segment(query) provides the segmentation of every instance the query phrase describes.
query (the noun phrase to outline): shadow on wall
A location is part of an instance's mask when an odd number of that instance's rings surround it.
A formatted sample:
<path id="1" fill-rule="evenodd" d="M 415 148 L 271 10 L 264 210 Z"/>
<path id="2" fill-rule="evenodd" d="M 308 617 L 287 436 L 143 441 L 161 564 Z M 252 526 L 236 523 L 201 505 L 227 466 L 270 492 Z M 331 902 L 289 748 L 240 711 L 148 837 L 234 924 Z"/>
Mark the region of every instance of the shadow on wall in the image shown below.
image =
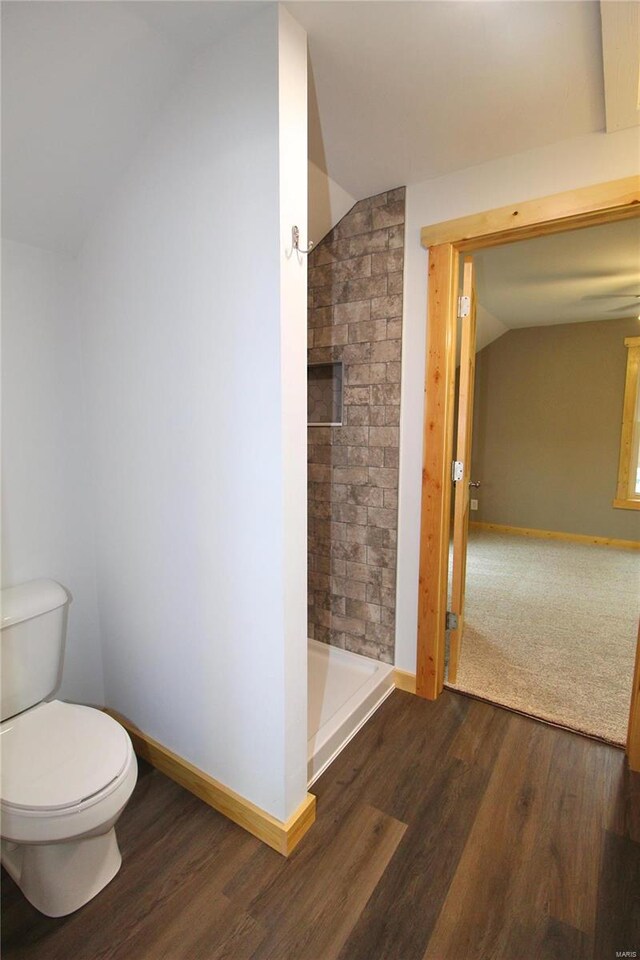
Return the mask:
<path id="1" fill-rule="evenodd" d="M 327 167 L 312 66 L 310 61 L 308 67 L 308 150 L 309 154 L 308 171 L 308 237 L 318 244 L 352 207 L 356 202 L 355 198 L 345 190 L 326 173 Z"/>

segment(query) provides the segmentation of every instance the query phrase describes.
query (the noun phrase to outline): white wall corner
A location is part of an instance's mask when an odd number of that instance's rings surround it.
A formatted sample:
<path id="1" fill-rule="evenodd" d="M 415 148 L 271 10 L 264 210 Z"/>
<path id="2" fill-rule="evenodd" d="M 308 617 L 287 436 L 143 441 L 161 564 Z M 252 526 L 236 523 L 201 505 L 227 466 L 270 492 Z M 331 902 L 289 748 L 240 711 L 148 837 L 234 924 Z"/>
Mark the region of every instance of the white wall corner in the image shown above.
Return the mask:
<path id="1" fill-rule="evenodd" d="M 87 428 L 77 302 L 77 263 L 66 255 L 2 239 L 2 409 L 3 459 L 2 586 L 12 586 L 31 579 L 53 578 L 71 592 L 60 697 L 101 706 L 105 700 L 96 587 L 96 575 L 90 464 L 87 457 Z"/>
<path id="2" fill-rule="evenodd" d="M 307 170 L 307 34 L 281 3 L 279 9 L 279 80 L 280 322 L 282 414 L 282 485 L 283 551 L 285 778 L 283 819 L 289 817 L 303 801 L 307 788 L 307 464 L 306 446 L 307 257 L 293 250 L 291 230 L 295 224 L 299 228 L 302 246 L 306 245 L 308 227 L 307 214 L 308 187 Z"/>
<path id="3" fill-rule="evenodd" d="M 306 265 L 286 261 L 292 222 L 306 230 L 306 45 L 297 24 L 276 5 L 264 4 L 233 33 L 201 55 L 162 110 L 80 253 L 82 327 L 89 396 L 91 447 L 96 490 L 97 558 L 107 704 L 155 739 L 278 819 L 285 819 L 306 791 L 306 595 L 305 572 L 306 460 L 305 429 Z"/>
<path id="4" fill-rule="evenodd" d="M 308 165 L 309 191 L 308 213 L 309 221 L 309 236 L 316 246 L 358 201 L 310 159 Z"/>

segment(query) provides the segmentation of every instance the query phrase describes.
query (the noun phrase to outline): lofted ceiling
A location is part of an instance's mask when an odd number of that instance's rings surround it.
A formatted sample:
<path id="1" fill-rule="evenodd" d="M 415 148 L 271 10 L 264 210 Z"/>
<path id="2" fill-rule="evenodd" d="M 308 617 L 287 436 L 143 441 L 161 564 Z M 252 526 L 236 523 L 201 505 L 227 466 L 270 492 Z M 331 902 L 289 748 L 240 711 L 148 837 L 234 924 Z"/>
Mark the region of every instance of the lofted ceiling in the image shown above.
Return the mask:
<path id="1" fill-rule="evenodd" d="M 450 0 L 310 2 L 287 2 L 286 6 L 308 31 L 310 58 L 310 158 L 354 199 L 604 128 L 604 94 L 599 3 L 586 0 L 507 2 Z M 90 3 L 73 0 L 3 0 L 2 11 L 3 235 L 24 242 L 74 253 L 111 194 L 162 105 L 198 55 L 261 9 L 262 2 L 213 2 L 209 0 L 94 0 Z"/>
<path id="2" fill-rule="evenodd" d="M 261 6 L 256 2 L 123 2 L 104 0 L 89 2 L 3 0 L 2 7 L 2 235 L 41 247 L 74 253 L 107 200 L 162 105 L 200 50 L 220 39 Z"/>
<path id="3" fill-rule="evenodd" d="M 285 4 L 307 31 L 317 107 L 311 103 L 310 158 L 351 194 L 360 199 L 401 184 L 408 184 L 583 134 L 605 129 L 600 13 L 597 2 L 459 2 L 452 0 L 425 2 L 292 2 Z"/>
<path id="4" fill-rule="evenodd" d="M 636 218 L 518 242 L 480 251 L 473 256 L 477 274 L 477 295 L 479 305 L 507 329 L 638 316 L 640 312 L 640 219 Z M 482 315 L 479 314 L 479 347 L 489 341 L 484 333 Z"/>

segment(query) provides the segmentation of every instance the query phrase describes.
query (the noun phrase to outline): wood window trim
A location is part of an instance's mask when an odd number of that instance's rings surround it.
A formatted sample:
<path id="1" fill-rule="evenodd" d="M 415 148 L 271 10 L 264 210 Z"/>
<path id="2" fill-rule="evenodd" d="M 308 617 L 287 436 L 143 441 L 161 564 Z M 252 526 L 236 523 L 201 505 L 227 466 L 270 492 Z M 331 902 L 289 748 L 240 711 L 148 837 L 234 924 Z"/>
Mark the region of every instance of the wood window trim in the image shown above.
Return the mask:
<path id="1" fill-rule="evenodd" d="M 613 502 L 613 508 L 640 510 L 640 495 L 634 495 L 632 491 L 632 473 L 636 458 L 636 449 L 639 439 L 636 429 L 636 415 L 640 385 L 640 337 L 629 337 L 624 339 L 624 344 L 628 351 L 627 358 L 620 446 L 620 452 L 616 496 Z"/>
<path id="2" fill-rule="evenodd" d="M 422 245 L 428 249 L 429 266 L 428 313 L 423 455 L 416 678 L 416 693 L 426 699 L 437 699 L 444 687 L 445 651 L 444 625 L 446 621 L 451 488 L 450 471 L 453 430 L 453 394 L 455 378 L 455 360 L 457 329 L 455 311 L 460 253 L 527 239 L 640 216 L 640 178 L 635 176 L 579 189 L 424 227 L 421 232 Z M 632 768 L 640 769 L 640 708 L 634 698 L 627 751 Z M 640 638 L 637 653 L 640 663 Z"/>

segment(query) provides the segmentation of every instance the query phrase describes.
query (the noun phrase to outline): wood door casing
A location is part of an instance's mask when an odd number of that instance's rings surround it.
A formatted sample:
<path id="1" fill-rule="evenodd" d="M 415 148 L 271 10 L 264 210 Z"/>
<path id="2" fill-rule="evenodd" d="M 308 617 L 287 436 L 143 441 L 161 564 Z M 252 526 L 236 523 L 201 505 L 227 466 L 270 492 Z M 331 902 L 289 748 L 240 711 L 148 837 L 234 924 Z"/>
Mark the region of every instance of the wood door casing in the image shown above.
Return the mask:
<path id="1" fill-rule="evenodd" d="M 461 347 L 458 406 L 456 461 L 463 463 L 462 478 L 455 482 L 454 498 L 453 549 L 453 565 L 451 610 L 458 618 L 457 627 L 450 630 L 450 650 L 447 679 L 451 683 L 456 683 L 463 634 L 467 551 L 469 523 L 472 435 L 476 348 L 476 304 L 473 260 L 469 257 L 464 260 L 463 288 L 462 296 L 469 299 L 469 314 L 461 319 Z"/>
<path id="2" fill-rule="evenodd" d="M 418 628 L 416 679 L 416 693 L 427 699 L 436 699 L 443 690 L 445 629 L 448 581 L 448 553 L 451 497 L 450 466 L 452 455 L 455 388 L 456 327 L 455 322 L 459 255 L 451 243 L 431 247 L 429 252 L 428 281 L 428 315 L 446 317 L 448 322 L 429 325 L 427 334 L 420 546 Z"/>
<path id="3" fill-rule="evenodd" d="M 421 231 L 421 243 L 429 252 L 429 277 L 435 269 L 440 290 L 437 295 L 430 282 L 428 291 L 427 328 L 428 345 L 425 378 L 424 450 L 423 458 L 416 673 L 416 693 L 427 699 L 436 699 L 443 689 L 445 651 L 444 634 L 447 600 L 448 559 L 451 519 L 441 506 L 450 507 L 450 497 L 444 487 L 450 488 L 452 442 L 449 427 L 454 415 L 446 403 L 451 380 L 455 380 L 456 318 L 449 308 L 457 292 L 459 254 L 511 242 L 640 216 L 640 178 L 634 176 L 597 184 L 425 226 Z M 640 744 L 640 723 L 635 723 L 630 733 L 628 751 Z M 444 363 L 443 356 L 450 356 L 451 346 L 453 350 L 452 364 Z M 432 356 L 431 343 L 441 352 Z"/>

